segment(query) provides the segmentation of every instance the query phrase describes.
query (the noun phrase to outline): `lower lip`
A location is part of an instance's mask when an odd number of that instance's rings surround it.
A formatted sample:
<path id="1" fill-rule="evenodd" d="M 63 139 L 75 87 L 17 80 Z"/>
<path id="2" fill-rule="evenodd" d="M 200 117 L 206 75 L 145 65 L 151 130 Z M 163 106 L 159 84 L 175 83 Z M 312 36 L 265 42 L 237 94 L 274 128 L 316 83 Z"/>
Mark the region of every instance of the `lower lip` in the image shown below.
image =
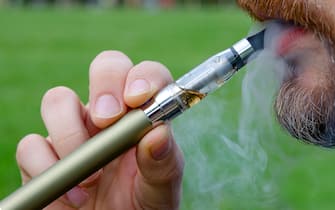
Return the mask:
<path id="1" fill-rule="evenodd" d="M 306 35 L 307 32 L 308 31 L 300 27 L 291 27 L 287 29 L 285 29 L 285 30 L 282 34 L 278 40 L 277 45 L 277 55 L 282 56 L 284 56 L 291 52 L 298 41 L 300 39 Z"/>

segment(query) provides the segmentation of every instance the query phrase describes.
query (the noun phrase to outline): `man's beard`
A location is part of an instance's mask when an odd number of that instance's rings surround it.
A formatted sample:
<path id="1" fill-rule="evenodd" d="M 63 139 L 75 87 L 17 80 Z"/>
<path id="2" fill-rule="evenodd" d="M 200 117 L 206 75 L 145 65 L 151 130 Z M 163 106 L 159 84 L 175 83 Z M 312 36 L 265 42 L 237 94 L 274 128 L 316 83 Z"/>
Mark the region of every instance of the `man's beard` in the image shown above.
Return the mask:
<path id="1" fill-rule="evenodd" d="M 335 147 L 335 81 L 332 79 L 326 82 L 329 84 L 321 84 L 312 88 L 308 87 L 304 87 L 295 79 L 289 79 L 283 83 L 278 93 L 275 103 L 275 109 L 277 114 L 277 118 L 283 127 L 287 129 L 290 133 L 292 135 L 298 139 L 314 144 L 326 147 Z"/>
<path id="2" fill-rule="evenodd" d="M 299 65 L 302 71 L 296 74 L 286 69 L 282 69 L 285 73 L 286 77 L 281 86 L 275 102 L 275 108 L 278 120 L 284 128 L 285 128 L 295 137 L 310 143 L 327 147 L 335 147 L 335 64 L 330 60 L 334 54 L 335 44 L 335 18 L 333 10 L 335 7 L 334 1 L 328 0 L 316 1 L 312 0 L 237 0 L 240 6 L 247 10 L 252 16 L 261 21 L 275 19 L 279 19 L 286 22 L 290 22 L 303 27 L 316 34 L 315 38 L 325 40 L 323 41 L 319 40 L 320 46 L 316 45 L 321 53 L 313 49 L 305 50 L 311 52 L 312 56 L 308 56 L 299 60 L 302 61 Z"/>

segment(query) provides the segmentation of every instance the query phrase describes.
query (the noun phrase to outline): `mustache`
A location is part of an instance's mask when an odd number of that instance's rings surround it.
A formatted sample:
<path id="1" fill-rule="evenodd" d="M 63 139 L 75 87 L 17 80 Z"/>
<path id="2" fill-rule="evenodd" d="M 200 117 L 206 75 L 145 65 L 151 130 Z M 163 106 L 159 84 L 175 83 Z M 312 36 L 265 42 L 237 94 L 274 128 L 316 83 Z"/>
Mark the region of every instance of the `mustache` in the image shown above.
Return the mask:
<path id="1" fill-rule="evenodd" d="M 250 15 L 260 21 L 264 21 L 272 19 L 278 19 L 282 20 L 286 22 L 291 22 L 295 24 L 303 27 L 313 32 L 320 37 L 328 40 L 332 46 L 335 46 L 335 32 L 334 28 L 335 24 L 335 16 L 333 15 L 335 6 L 330 5 L 335 1 L 327 1 L 323 0 L 319 1 L 315 0 L 237 0 L 238 5 L 242 8 L 249 12 Z"/>

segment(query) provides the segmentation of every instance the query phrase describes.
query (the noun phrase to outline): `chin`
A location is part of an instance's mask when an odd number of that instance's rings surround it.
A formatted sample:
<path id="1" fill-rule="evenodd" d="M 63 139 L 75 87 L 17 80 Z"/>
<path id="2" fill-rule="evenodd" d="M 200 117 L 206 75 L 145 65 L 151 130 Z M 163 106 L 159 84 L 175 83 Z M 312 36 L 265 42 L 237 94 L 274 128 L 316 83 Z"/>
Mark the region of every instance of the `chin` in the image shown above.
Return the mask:
<path id="1" fill-rule="evenodd" d="M 335 48 L 335 16 L 333 16 L 335 5 L 334 0 L 324 0 L 320 1 L 310 0 L 258 0 L 256 5 L 255 0 L 237 0 L 238 4 L 244 9 L 250 13 L 250 15 L 259 21 L 278 20 L 282 22 L 288 22 L 305 29 L 314 36 L 305 36 L 297 40 L 293 48 L 285 54 L 279 55 L 283 60 L 287 62 L 286 68 L 281 70 L 287 75 L 283 81 L 277 95 L 274 106 L 278 121 L 292 136 L 305 142 L 325 147 L 335 147 L 335 78 L 334 80 L 335 66 L 333 60 L 333 52 Z"/>

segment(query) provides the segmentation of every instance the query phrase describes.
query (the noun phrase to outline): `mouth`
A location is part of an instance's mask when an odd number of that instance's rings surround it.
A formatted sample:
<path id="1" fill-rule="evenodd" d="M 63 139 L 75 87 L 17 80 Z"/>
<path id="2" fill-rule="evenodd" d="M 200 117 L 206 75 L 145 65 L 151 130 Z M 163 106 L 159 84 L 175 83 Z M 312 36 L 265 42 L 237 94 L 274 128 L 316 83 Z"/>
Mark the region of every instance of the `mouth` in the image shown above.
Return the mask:
<path id="1" fill-rule="evenodd" d="M 266 23 L 267 32 L 265 36 L 265 45 L 276 57 L 280 61 L 284 64 L 283 68 L 277 69 L 280 73 L 283 82 L 291 79 L 298 78 L 300 82 L 306 86 L 310 87 L 318 83 L 319 78 L 324 74 L 321 74 L 329 69 L 329 64 L 333 54 L 333 52 L 329 51 L 330 47 L 327 42 L 325 42 L 320 39 L 312 32 L 300 26 L 283 22 L 279 20 L 275 21 L 271 21 Z M 312 74 L 314 79 L 310 78 Z"/>
<path id="2" fill-rule="evenodd" d="M 290 52 L 297 50 L 301 45 L 299 44 L 301 40 L 305 38 L 308 34 L 307 30 L 301 27 L 294 26 L 290 26 L 283 30 L 277 41 L 277 45 L 275 51 L 276 54 L 281 57 L 286 57 L 284 56 L 290 54 Z"/>
<path id="3" fill-rule="evenodd" d="M 319 44 L 313 33 L 300 26 L 289 23 L 282 22 L 280 19 L 275 21 L 270 21 L 265 23 L 267 30 L 265 38 L 265 45 L 266 49 L 270 50 L 277 58 L 287 64 L 287 67 L 291 69 L 299 64 L 303 63 L 302 60 L 307 57 L 307 53 L 313 51 Z"/>

